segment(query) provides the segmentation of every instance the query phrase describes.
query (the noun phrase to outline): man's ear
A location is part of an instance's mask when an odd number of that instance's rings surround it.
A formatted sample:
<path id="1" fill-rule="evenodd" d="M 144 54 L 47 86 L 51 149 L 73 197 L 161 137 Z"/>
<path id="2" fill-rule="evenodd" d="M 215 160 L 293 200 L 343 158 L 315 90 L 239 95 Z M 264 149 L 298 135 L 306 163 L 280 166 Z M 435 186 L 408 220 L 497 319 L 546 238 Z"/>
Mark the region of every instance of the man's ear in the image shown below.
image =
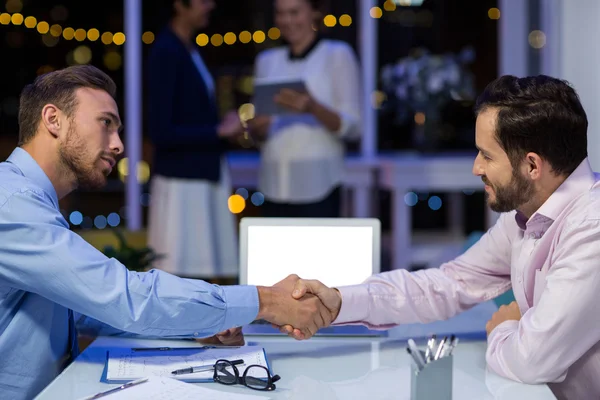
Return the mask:
<path id="1" fill-rule="evenodd" d="M 539 179 L 541 175 L 542 171 L 542 167 L 545 161 L 536 153 L 530 152 L 525 157 L 527 165 L 527 173 L 531 179 Z"/>
<path id="2" fill-rule="evenodd" d="M 62 112 L 59 108 L 52 104 L 48 104 L 43 107 L 41 115 L 42 123 L 43 125 L 50 134 L 56 138 L 60 137 L 62 125 L 66 122 L 64 118 L 64 114 Z"/>

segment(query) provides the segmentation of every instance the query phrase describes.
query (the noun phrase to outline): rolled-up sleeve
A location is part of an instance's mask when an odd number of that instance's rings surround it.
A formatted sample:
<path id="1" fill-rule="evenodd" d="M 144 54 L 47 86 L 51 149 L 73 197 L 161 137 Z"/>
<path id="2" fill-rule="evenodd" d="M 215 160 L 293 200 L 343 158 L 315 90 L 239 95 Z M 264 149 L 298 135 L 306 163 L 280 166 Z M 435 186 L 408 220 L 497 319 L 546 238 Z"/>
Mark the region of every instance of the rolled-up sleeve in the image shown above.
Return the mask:
<path id="1" fill-rule="evenodd" d="M 514 218 L 514 214 L 503 215 L 493 227 L 474 245 L 462 255 L 440 267 L 411 273 L 406 270 L 396 270 L 375 275 L 367 279 L 363 284 L 338 288 L 342 297 L 341 309 L 334 324 L 362 324 L 374 329 L 388 329 L 398 324 L 425 323 L 447 319 L 477 304 L 491 299 L 506 291 L 511 287 L 510 276 L 510 260 L 511 244 L 507 218 Z"/>
<path id="2" fill-rule="evenodd" d="M 600 285 L 599 252 L 598 245 L 600 241 L 600 220 L 594 219 L 577 224 L 561 233 L 560 243 L 553 255 L 555 261 L 545 276 L 545 286 L 539 298 L 539 302 L 524 313 L 519 321 L 509 320 L 498 325 L 489 335 L 486 359 L 491 369 L 498 374 L 511 379 L 530 384 L 560 382 L 564 380 L 568 372 L 569 367 L 600 341 L 600 325 L 596 319 L 598 304 L 598 289 Z"/>
<path id="3" fill-rule="evenodd" d="M 158 270 L 141 273 L 130 271 L 115 259 L 109 259 L 72 231 L 60 213 L 44 198 L 44 194 L 29 190 L 13 194 L 0 209 L 1 219 L 0 230 L 3 234 L 0 249 L 3 258 L 0 262 L 0 275 L 5 282 L 18 289 L 38 294 L 61 305 L 122 331 L 149 336 L 168 337 L 201 337 L 210 336 L 230 327 L 244 325 L 252 321 L 258 313 L 258 292 L 253 286 L 222 287 L 197 280 L 183 279 Z"/>

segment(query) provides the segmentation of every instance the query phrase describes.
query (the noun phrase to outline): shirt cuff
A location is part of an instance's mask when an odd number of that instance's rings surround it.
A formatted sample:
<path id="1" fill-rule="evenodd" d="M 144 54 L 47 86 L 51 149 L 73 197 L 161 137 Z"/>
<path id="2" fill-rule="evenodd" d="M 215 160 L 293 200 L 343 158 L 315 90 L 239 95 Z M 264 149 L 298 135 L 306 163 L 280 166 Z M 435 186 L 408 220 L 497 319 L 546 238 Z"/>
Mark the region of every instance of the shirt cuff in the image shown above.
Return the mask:
<path id="1" fill-rule="evenodd" d="M 340 125 L 339 129 L 335 132 L 339 138 L 344 139 L 352 140 L 357 138 L 358 124 L 355 118 L 343 112 L 339 112 L 340 121 Z"/>
<path id="2" fill-rule="evenodd" d="M 248 324 L 255 320 L 259 310 L 259 304 L 258 291 L 255 286 L 222 286 L 226 307 L 226 311 L 224 324 L 221 331 L 231 328 L 243 326 Z"/>
<path id="3" fill-rule="evenodd" d="M 359 285 L 347 286 L 337 288 L 341 295 L 342 299 L 341 307 L 337 317 L 333 322 L 333 324 L 341 324 L 366 321 L 368 315 L 369 303 L 368 286 L 364 284 Z"/>

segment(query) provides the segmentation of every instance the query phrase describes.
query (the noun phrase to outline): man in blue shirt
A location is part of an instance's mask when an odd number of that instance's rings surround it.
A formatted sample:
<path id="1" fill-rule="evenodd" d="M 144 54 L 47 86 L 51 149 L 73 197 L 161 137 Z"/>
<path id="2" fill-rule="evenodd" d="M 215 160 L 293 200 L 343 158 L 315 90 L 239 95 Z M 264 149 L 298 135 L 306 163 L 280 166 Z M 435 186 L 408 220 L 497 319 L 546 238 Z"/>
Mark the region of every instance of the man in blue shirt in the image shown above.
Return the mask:
<path id="1" fill-rule="evenodd" d="M 20 99 L 19 122 L 19 145 L 0 169 L 0 398 L 31 399 L 48 384 L 77 353 L 77 336 L 73 314 L 79 313 L 117 330 L 145 336 L 172 338 L 197 338 L 208 337 L 229 328 L 245 325 L 258 318 L 280 325 L 288 324 L 307 330 L 308 334 L 331 322 L 331 314 L 316 297 L 301 301 L 293 300 L 291 293 L 296 277 L 288 278 L 272 287 L 233 286 L 221 287 L 196 280 L 183 279 L 158 270 L 142 273 L 131 272 L 116 260 L 107 258 L 71 230 L 59 210 L 58 200 L 78 187 L 97 188 L 103 186 L 116 161 L 123 154 L 123 145 L 119 137 L 121 125 L 115 99 L 116 85 L 106 74 L 91 66 L 76 66 L 42 75 L 24 89 Z"/>

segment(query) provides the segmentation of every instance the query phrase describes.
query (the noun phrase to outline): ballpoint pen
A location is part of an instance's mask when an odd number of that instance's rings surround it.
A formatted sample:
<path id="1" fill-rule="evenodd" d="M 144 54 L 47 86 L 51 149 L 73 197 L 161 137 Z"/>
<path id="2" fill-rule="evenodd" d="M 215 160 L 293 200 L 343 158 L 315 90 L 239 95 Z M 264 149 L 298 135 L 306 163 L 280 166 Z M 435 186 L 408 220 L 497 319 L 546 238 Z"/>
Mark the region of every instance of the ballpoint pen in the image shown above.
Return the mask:
<path id="1" fill-rule="evenodd" d="M 452 341 L 451 346 L 448 353 L 450 355 L 452 354 L 454 349 L 458 343 L 459 339 L 455 337 Z"/>
<path id="2" fill-rule="evenodd" d="M 137 385 L 147 382 L 149 378 L 144 378 L 138 380 L 132 381 L 115 388 L 102 392 L 96 394 L 85 398 L 82 400 L 89 400 L 101 398 L 117 392 Z"/>
<path id="3" fill-rule="evenodd" d="M 418 360 L 420 365 L 424 366 L 426 363 L 420 351 L 417 347 L 415 342 L 413 339 L 409 339 L 408 342 L 408 348 L 412 351 L 410 352 L 413 357 L 414 358 Z"/>
<path id="4" fill-rule="evenodd" d="M 206 346 L 190 347 L 173 347 L 175 348 L 167 347 L 143 348 L 132 348 L 131 350 L 135 352 L 154 351 L 163 351 L 186 350 L 191 350 L 214 349 L 218 348 L 233 349 L 240 348 L 243 346 L 237 346 L 215 345 L 204 345 Z"/>
<path id="5" fill-rule="evenodd" d="M 180 369 L 173 371 L 172 372 L 173 375 L 178 375 L 187 374 L 212 370 L 215 366 L 215 364 L 206 364 L 208 365 L 195 366 L 182 369 Z M 237 365 L 244 364 L 244 360 L 240 359 L 237 360 L 231 361 L 230 362 L 231 365 Z"/>
<path id="6" fill-rule="evenodd" d="M 440 342 L 438 346 L 437 350 L 434 356 L 434 360 L 438 360 L 441 357 L 443 348 L 444 348 L 445 342 L 446 342 L 448 338 L 446 337 L 444 337 Z"/>
<path id="7" fill-rule="evenodd" d="M 451 335 L 449 340 L 447 340 L 445 341 L 441 352 L 440 357 L 441 358 L 448 356 L 450 354 L 451 346 L 452 348 L 452 343 L 455 339 L 455 335 Z"/>
<path id="8" fill-rule="evenodd" d="M 407 347 L 406 349 L 413 359 L 419 371 L 423 370 L 425 365 L 421 363 L 420 359 L 418 357 L 417 359 L 416 353 L 412 351 L 410 347 Z"/>
<path id="9" fill-rule="evenodd" d="M 434 348 L 436 341 L 436 335 L 434 334 L 428 339 L 427 346 L 425 356 L 425 360 L 427 364 L 432 358 L 433 352 L 434 352 Z"/>

